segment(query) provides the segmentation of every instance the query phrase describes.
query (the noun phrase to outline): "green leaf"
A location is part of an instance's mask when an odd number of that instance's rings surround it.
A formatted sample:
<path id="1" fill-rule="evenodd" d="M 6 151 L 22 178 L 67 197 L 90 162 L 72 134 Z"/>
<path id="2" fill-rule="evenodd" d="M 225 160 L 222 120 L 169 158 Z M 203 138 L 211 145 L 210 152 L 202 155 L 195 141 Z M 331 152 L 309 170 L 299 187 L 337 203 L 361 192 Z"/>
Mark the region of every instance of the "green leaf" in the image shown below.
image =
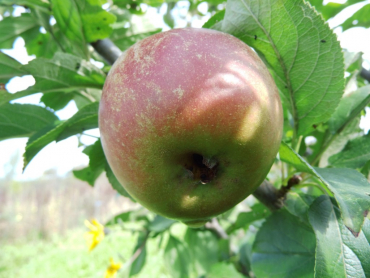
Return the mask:
<path id="1" fill-rule="evenodd" d="M 104 226 L 107 226 L 119 224 L 121 222 L 126 222 L 131 221 L 131 214 L 134 212 L 132 211 L 128 211 L 115 216 L 115 217 L 109 220 Z"/>
<path id="2" fill-rule="evenodd" d="M 328 196 L 323 195 L 316 199 L 309 209 L 309 219 L 316 236 L 316 250 L 315 277 L 346 277 L 361 278 L 370 277 L 370 266 L 369 262 L 370 254 L 370 244 L 362 232 L 355 238 L 347 229 L 343 224 L 340 215 L 339 209 L 333 204 Z"/>
<path id="3" fill-rule="evenodd" d="M 139 235 L 137 242 L 137 243 L 134 249 L 133 254 L 139 250 L 141 250 L 139 255 L 136 257 L 131 266 L 130 271 L 130 277 L 137 274 L 141 271 L 145 264 L 146 260 L 146 256 L 147 252 L 146 248 L 147 234 L 143 232 Z"/>
<path id="4" fill-rule="evenodd" d="M 298 277 L 303 278 L 313 277 L 315 253 L 315 236 L 311 228 L 302 222 L 296 217 L 287 212 L 283 209 L 269 216 L 266 221 L 262 226 L 257 234 L 253 248 L 252 263 L 252 269 L 257 278 L 279 278 L 283 277 L 288 278 L 294 278 Z"/>
<path id="5" fill-rule="evenodd" d="M 89 163 L 88 167 L 85 168 L 80 170 L 74 170 L 73 173 L 75 177 L 79 179 L 88 182 L 93 187 L 96 180 L 100 175 L 103 171 L 106 163 L 105 157 L 100 140 L 97 140 L 90 148 L 89 147 L 87 152 L 85 152 L 89 157 Z"/>
<path id="6" fill-rule="evenodd" d="M 44 93 L 61 91 L 66 92 L 90 88 L 102 89 L 105 81 L 105 74 L 98 68 L 89 62 L 72 55 L 58 52 L 54 55 L 53 59 L 38 58 L 23 67 L 26 70 L 35 77 L 36 83 L 33 89 L 38 90 Z"/>
<path id="7" fill-rule="evenodd" d="M 4 88 L 4 90 L 0 88 L 0 105 L 6 104 L 12 100 L 18 99 L 26 96 L 38 93 L 39 91 L 36 90 L 32 87 L 29 88 L 25 90 L 14 93 L 8 93 Z"/>
<path id="8" fill-rule="evenodd" d="M 115 45 L 123 51 L 127 49 L 134 44 L 139 41 L 147 37 L 155 34 L 161 31 L 161 29 L 157 29 L 153 31 L 142 33 L 135 34 L 128 37 L 127 32 L 126 32 L 122 30 L 124 28 L 120 28 L 118 29 L 114 29 L 114 30 L 110 38 Z"/>
<path id="9" fill-rule="evenodd" d="M 344 149 L 340 151 L 340 153 L 334 155 L 329 158 L 329 163 L 335 167 L 341 167 L 354 168 L 354 169 L 363 167 L 370 159 L 370 133 L 368 135 L 356 138 L 348 142 Z"/>
<path id="10" fill-rule="evenodd" d="M 356 65 L 353 67 L 356 69 L 361 69 L 362 65 L 362 53 L 360 52 L 351 52 L 347 50 L 343 49 L 344 55 L 345 70 L 350 72 L 354 71 L 352 69 L 351 71 L 352 65 Z"/>
<path id="11" fill-rule="evenodd" d="M 24 33 L 22 36 L 24 40 L 28 55 L 34 55 L 39 58 L 40 57 L 51 59 L 56 51 L 60 50 L 56 42 L 50 33 L 40 33 L 38 26 Z"/>
<path id="12" fill-rule="evenodd" d="M 291 165 L 296 169 L 299 171 L 306 172 L 311 174 L 315 174 L 313 167 L 298 154 L 287 144 L 284 142 L 282 142 L 279 149 L 279 156 L 282 161 L 287 163 Z"/>
<path id="13" fill-rule="evenodd" d="M 93 170 L 89 167 L 85 167 L 85 168 L 78 170 L 73 170 L 73 175 L 77 178 L 83 181 L 86 181 L 89 185 L 94 186 L 94 184 L 96 180 L 100 175 L 103 171 L 102 169 L 99 169 L 99 171 L 91 171 Z"/>
<path id="14" fill-rule="evenodd" d="M 116 21 L 116 16 L 104 10 L 99 3 L 94 3 L 97 1 L 89 0 L 84 1 L 76 1 L 80 14 L 85 38 L 88 43 L 93 42 L 109 37 L 112 32 L 111 24 Z"/>
<path id="15" fill-rule="evenodd" d="M 134 200 L 124 188 L 121 184 L 117 179 L 114 174 L 109 165 L 108 162 L 106 162 L 105 167 L 106 175 L 108 179 L 113 188 L 114 189 L 121 195 L 129 198 L 134 202 L 136 202 L 136 200 Z"/>
<path id="16" fill-rule="evenodd" d="M 32 8 L 38 8 L 44 11 L 44 12 L 48 12 L 49 5 L 50 5 L 48 1 L 40 0 L 0 0 L 0 5 L 10 6 L 11 5 L 26 6 Z"/>
<path id="17" fill-rule="evenodd" d="M 74 93 L 69 93 L 57 92 L 55 93 L 49 93 L 42 96 L 40 100 L 42 102 L 48 107 L 49 107 L 55 111 L 57 111 L 63 109 L 74 97 Z"/>
<path id="18" fill-rule="evenodd" d="M 250 224 L 257 220 L 265 218 L 270 214 L 269 210 L 263 205 L 260 203 L 258 203 L 251 207 L 251 211 L 247 212 L 240 212 L 237 217 L 235 223 L 231 224 L 226 230 L 227 233 L 230 234 L 239 229 L 242 228 L 246 229 Z"/>
<path id="19" fill-rule="evenodd" d="M 65 138 L 66 134 L 70 136 L 75 134 L 71 131 L 80 132 L 89 128 L 94 128 L 98 127 L 98 109 L 99 103 L 96 102 L 91 104 L 84 107 L 80 110 L 74 115 L 66 121 L 59 124 L 50 126 L 45 130 L 40 131 L 32 136 L 27 143 L 26 150 L 24 154 L 24 169 L 35 155 L 42 149 L 50 143 L 56 140 L 61 140 Z M 95 122 L 95 125 L 92 125 L 92 122 Z"/>
<path id="20" fill-rule="evenodd" d="M 333 155 L 340 152 L 350 140 L 364 135 L 363 130 L 359 127 L 361 118 L 359 114 L 357 117 L 347 124 L 346 123 L 340 133 L 334 134 L 334 138 L 326 149 L 322 154 L 320 158 L 319 165 L 321 167 L 327 167 L 329 164 L 328 159 Z M 321 146 L 317 146 L 317 150 L 321 151 L 320 148 L 326 147 L 322 145 Z"/>
<path id="21" fill-rule="evenodd" d="M 22 76 L 26 74 L 28 73 L 20 67 L 23 65 L 16 60 L 11 57 L 0 51 L 0 83 L 6 84 L 10 79 L 16 76 Z"/>
<path id="22" fill-rule="evenodd" d="M 222 21 L 224 18 L 225 14 L 225 10 L 221 10 L 214 14 L 202 27 L 203 28 L 217 29 L 222 28 Z"/>
<path id="23" fill-rule="evenodd" d="M 344 73 L 343 56 L 340 45 L 335 35 L 329 27 L 310 5 L 300 0 L 249 1 L 229 0 L 227 3 L 225 16 L 223 21 L 222 30 L 237 37 L 255 49 L 268 65 L 279 89 L 283 100 L 293 116 L 294 124 L 299 134 L 306 134 L 313 130 L 312 125 L 327 121 L 334 111 L 338 104 L 343 93 L 344 85 Z"/>
<path id="24" fill-rule="evenodd" d="M 291 214 L 296 216 L 300 218 L 302 222 L 306 222 L 308 221 L 308 217 L 307 213 L 310 206 L 313 202 L 314 201 L 314 197 L 313 196 L 301 193 L 299 194 L 295 192 L 289 192 L 286 196 L 286 198 L 284 202 L 285 207 Z"/>
<path id="25" fill-rule="evenodd" d="M 159 233 L 169 229 L 172 225 L 172 224 L 176 223 L 176 221 L 163 217 L 159 215 L 155 215 L 157 216 L 149 223 L 148 229 L 151 231 Z"/>
<path id="26" fill-rule="evenodd" d="M 11 138 L 20 137 L 29 137 L 36 132 L 53 123 L 59 120 L 57 116 L 53 113 L 47 109 L 39 106 L 28 104 L 5 104 L 0 107 L 0 140 Z"/>
<path id="27" fill-rule="evenodd" d="M 256 234 L 255 232 L 250 232 L 252 231 L 248 230 L 247 231 L 239 246 L 239 260 L 238 262 L 243 269 L 243 273 L 249 273 L 251 270 L 252 248 L 252 246 L 255 240 Z"/>
<path id="28" fill-rule="evenodd" d="M 370 100 L 370 85 L 362 87 L 356 91 L 347 96 L 344 96 L 341 100 L 336 110 L 332 115 L 328 122 L 330 131 L 333 134 L 341 131 L 346 124 L 347 124 L 360 114 L 361 111 L 369 104 Z"/>
<path id="29" fill-rule="evenodd" d="M 0 91 L 0 105 L 15 99 L 41 92 L 45 94 L 58 92 L 69 93 L 84 90 L 87 88 L 97 89 L 101 90 L 104 84 L 106 76 L 102 71 L 91 63 L 69 54 L 61 53 L 56 53 L 52 60 L 42 58 L 38 58 L 32 61 L 21 68 L 32 74 L 36 81 L 35 85 L 25 90 L 12 94 Z M 91 96 L 85 93 L 84 95 L 88 98 L 90 102 L 94 102 L 97 100 L 95 96 Z"/>
<path id="30" fill-rule="evenodd" d="M 24 13 L 17 17 L 6 17 L 0 21 L 0 49 L 10 49 L 13 47 L 13 43 L 15 39 L 34 27 L 39 26 L 38 24 L 30 14 Z"/>
<path id="31" fill-rule="evenodd" d="M 332 2 L 326 3 L 324 6 L 322 0 L 310 0 L 309 2 L 313 5 L 314 5 L 317 10 L 321 13 L 325 20 L 326 20 L 333 17 L 347 7 L 359 2 L 364 1 L 362 0 L 348 0 L 343 4 Z"/>
<path id="32" fill-rule="evenodd" d="M 196 272 L 197 272 L 198 276 L 203 275 L 209 272 L 213 264 L 217 263 L 218 259 L 218 240 L 214 234 L 211 231 L 187 228 L 184 239 L 188 246 Z M 228 277 L 233 277 L 232 275 Z"/>
<path id="33" fill-rule="evenodd" d="M 370 185 L 363 175 L 355 170 L 344 168 L 314 168 L 306 162 L 287 145 L 282 142 L 279 152 L 281 160 L 293 166 L 298 170 L 304 172 L 309 173 L 317 177 L 323 184 L 328 189 L 333 193 L 335 198 L 339 205 L 344 223 L 352 232 L 355 236 L 359 233 L 364 220 L 364 216 L 369 212 L 370 204 Z"/>
<path id="34" fill-rule="evenodd" d="M 131 211 L 125 212 L 117 215 L 108 221 L 107 222 L 105 225 L 105 226 L 109 226 L 123 223 L 128 222 L 133 223 L 144 220 L 146 225 L 148 222 L 147 211 L 137 210 L 133 210 Z"/>
<path id="35" fill-rule="evenodd" d="M 78 7 L 76 0 L 51 0 L 52 8 L 54 17 L 61 31 L 60 35 L 68 39 L 63 41 L 67 41 L 72 45 L 68 45 L 68 52 L 72 53 L 80 57 L 87 58 L 89 57 L 86 39 L 85 40 L 83 29 L 83 24 Z"/>
<path id="36" fill-rule="evenodd" d="M 170 277 L 175 278 L 189 278 L 189 267 L 191 259 L 189 252 L 184 243 L 180 241 L 171 235 L 170 234 L 164 253 L 164 260 L 165 266 L 169 273 L 170 273 Z"/>
<path id="37" fill-rule="evenodd" d="M 244 276 L 238 272 L 232 264 L 225 262 L 220 262 L 213 265 L 209 273 L 209 274 L 206 275 L 206 278 L 231 278 L 229 277 L 238 278 L 243 278 Z"/>
<path id="38" fill-rule="evenodd" d="M 344 31 L 350 28 L 355 27 L 362 27 L 369 28 L 370 26 L 370 16 L 369 18 L 370 10 L 370 4 L 368 4 L 364 6 L 356 12 L 344 22 L 339 26 L 342 26 L 343 30 Z M 355 25 L 354 22 L 357 22 Z"/>
<path id="39" fill-rule="evenodd" d="M 344 224 L 351 230 L 354 235 L 358 235 L 365 218 L 368 213 L 370 208 L 370 185 L 363 175 L 355 170 L 343 168 L 315 168 L 316 171 L 321 179 L 333 193 L 335 198 L 338 203 L 340 209 Z"/>

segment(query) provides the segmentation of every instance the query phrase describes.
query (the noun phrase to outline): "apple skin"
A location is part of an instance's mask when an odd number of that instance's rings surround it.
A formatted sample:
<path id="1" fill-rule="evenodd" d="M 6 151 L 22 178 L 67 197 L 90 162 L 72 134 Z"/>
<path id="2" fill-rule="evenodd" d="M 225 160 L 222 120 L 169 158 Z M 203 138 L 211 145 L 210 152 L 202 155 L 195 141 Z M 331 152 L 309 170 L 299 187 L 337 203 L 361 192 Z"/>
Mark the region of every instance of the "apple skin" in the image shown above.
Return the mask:
<path id="1" fill-rule="evenodd" d="M 251 194 L 262 182 L 268 173 L 279 149 L 283 126 L 283 110 L 276 85 L 265 65 L 251 48 L 235 37 L 215 30 L 184 28 L 155 34 L 137 43 L 124 52 L 111 68 L 105 83 L 99 110 L 99 125 L 103 149 L 114 174 L 130 195 L 146 208 L 160 215 L 181 221 L 190 226 L 200 226 L 213 217 L 230 209 Z"/>

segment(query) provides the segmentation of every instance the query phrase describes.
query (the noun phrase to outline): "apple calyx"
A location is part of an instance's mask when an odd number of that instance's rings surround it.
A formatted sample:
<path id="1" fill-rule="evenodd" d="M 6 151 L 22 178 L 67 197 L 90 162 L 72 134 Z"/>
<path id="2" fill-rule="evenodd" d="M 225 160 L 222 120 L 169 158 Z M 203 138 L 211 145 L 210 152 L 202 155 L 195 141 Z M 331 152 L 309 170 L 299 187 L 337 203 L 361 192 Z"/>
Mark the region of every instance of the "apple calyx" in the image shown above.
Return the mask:
<path id="1" fill-rule="evenodd" d="M 196 153 L 192 153 L 190 158 L 187 163 L 186 162 L 184 166 L 186 170 L 190 172 L 190 174 L 193 179 L 193 180 L 198 181 L 202 184 L 206 184 L 210 182 L 215 178 L 218 164 L 216 160 L 211 158 L 208 158 Z"/>

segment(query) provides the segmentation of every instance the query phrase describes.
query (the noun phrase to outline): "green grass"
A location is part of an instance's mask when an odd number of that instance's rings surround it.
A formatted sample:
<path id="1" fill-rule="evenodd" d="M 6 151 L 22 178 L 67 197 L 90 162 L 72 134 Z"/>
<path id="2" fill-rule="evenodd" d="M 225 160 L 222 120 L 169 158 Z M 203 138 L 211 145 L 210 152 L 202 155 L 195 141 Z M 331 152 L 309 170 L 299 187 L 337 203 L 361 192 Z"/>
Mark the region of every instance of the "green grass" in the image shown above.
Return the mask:
<path id="1" fill-rule="evenodd" d="M 19 241 L 15 243 L 4 242 L 0 242 L 0 278 L 10 278 L 14 277 L 21 278 L 69 278 L 73 278 L 77 277 L 86 278 L 104 277 L 105 271 L 109 264 L 109 257 L 124 264 L 131 256 L 136 242 L 137 236 L 132 233 L 118 230 L 111 233 L 93 250 L 89 253 L 84 237 L 84 230 L 74 230 L 69 232 L 66 236 L 55 236 L 48 240 Z M 169 277 L 163 266 L 163 248 L 158 249 L 158 239 L 150 239 L 147 245 L 147 262 L 141 272 L 134 277 L 145 278 L 165 278 Z M 127 277 L 123 268 L 116 277 Z"/>

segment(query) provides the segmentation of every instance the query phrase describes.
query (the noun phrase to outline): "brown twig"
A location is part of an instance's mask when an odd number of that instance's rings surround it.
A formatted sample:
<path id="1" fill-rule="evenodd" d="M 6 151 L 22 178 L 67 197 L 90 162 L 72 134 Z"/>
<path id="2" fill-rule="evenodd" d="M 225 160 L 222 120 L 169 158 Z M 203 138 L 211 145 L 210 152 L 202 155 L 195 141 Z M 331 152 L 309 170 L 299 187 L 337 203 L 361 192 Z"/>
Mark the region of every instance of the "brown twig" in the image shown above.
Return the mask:
<path id="1" fill-rule="evenodd" d="M 221 226 L 218 221 L 216 217 L 215 218 L 211 218 L 213 219 L 205 224 L 205 228 L 213 232 L 221 239 L 228 239 L 228 236 L 224 229 Z"/>
<path id="2" fill-rule="evenodd" d="M 284 206 L 284 202 L 286 195 L 291 188 L 295 185 L 299 184 L 301 180 L 302 180 L 300 176 L 294 175 L 289 180 L 287 186 L 282 186 L 280 189 L 276 189 L 272 184 L 265 180 L 257 189 L 253 194 L 254 197 L 258 199 L 258 200 L 272 211 L 278 210 Z"/>

